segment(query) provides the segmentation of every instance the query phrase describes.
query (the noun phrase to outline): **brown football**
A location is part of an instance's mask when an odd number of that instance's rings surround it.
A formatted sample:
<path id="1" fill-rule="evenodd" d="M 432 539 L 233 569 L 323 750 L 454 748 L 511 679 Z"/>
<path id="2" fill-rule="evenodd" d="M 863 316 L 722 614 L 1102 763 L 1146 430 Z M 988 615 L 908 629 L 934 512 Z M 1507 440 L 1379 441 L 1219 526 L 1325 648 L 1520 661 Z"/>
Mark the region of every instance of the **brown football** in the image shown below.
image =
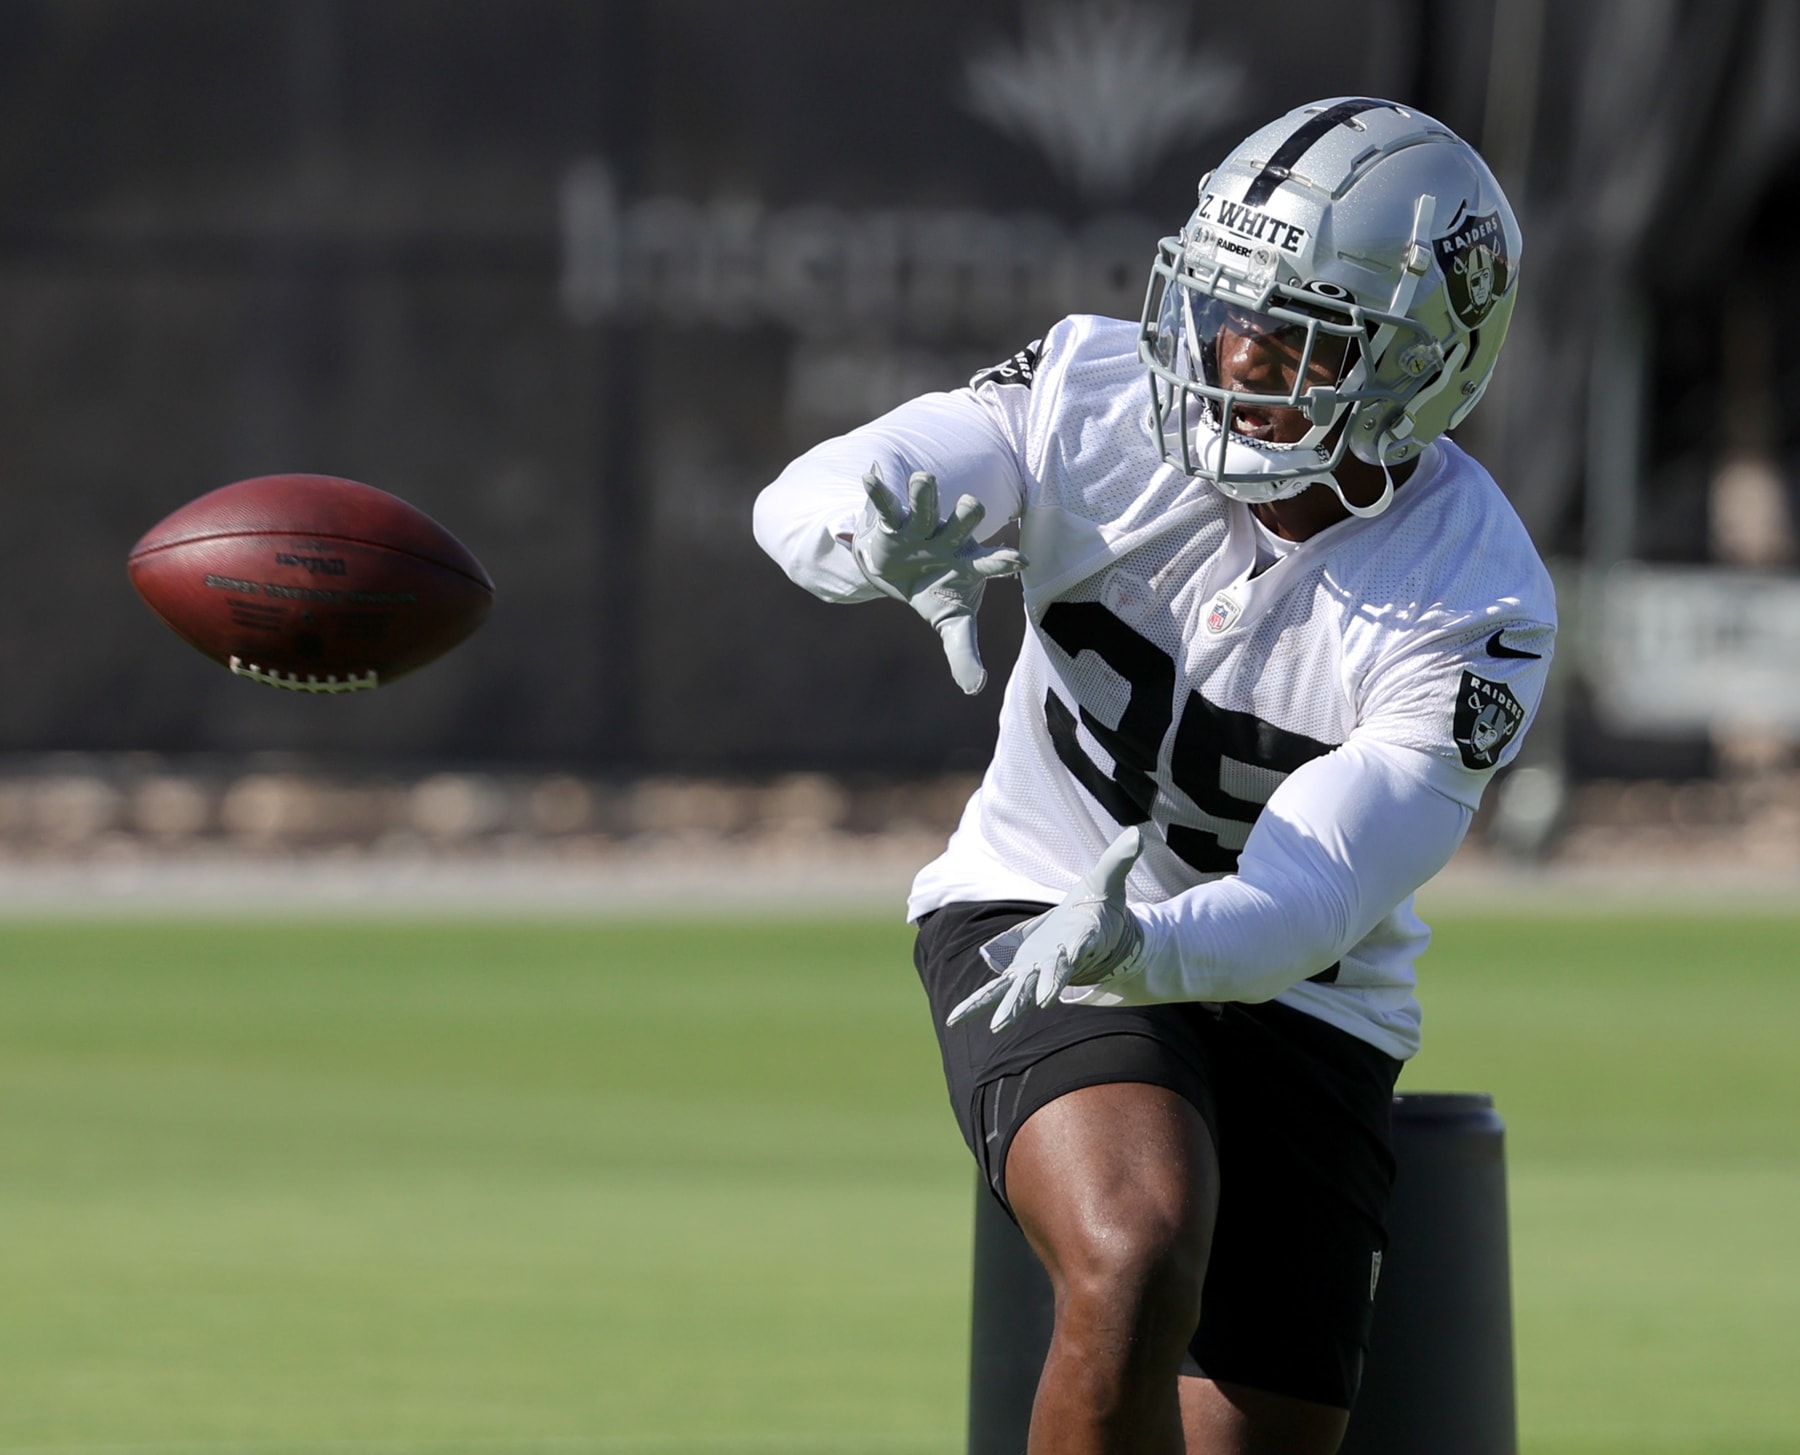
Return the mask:
<path id="1" fill-rule="evenodd" d="M 244 480 L 213 491 L 176 510 L 143 536 L 129 555 L 130 582 L 157 616 L 196 649 L 252 681 L 303 692 L 343 693 L 381 686 L 441 656 L 478 629 L 492 607 L 494 584 L 471 552 L 437 522 L 395 495 L 350 480 L 318 475 L 277 475 Z"/>

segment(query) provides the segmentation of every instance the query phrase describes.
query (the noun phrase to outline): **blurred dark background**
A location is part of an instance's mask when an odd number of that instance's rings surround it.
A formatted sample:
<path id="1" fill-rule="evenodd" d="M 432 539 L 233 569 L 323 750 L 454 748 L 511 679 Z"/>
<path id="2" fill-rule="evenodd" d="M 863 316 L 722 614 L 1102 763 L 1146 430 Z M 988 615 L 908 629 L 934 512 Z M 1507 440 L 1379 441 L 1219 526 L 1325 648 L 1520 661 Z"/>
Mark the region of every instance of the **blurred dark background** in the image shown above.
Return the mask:
<path id="1" fill-rule="evenodd" d="M 787 583 L 750 540 L 752 498 L 795 453 L 923 389 L 956 385 L 1074 310 L 1137 314 L 1155 241 L 1185 219 L 1200 175 L 1240 136 L 1288 107 L 1327 95 L 1375 94 L 1417 104 L 1484 148 L 1525 228 L 1524 300 L 1496 386 L 1466 432 L 1570 583 L 1628 561 L 1783 573 L 1791 563 L 1800 402 L 1794 231 L 1785 209 L 1800 167 L 1800 25 L 1790 4 L 1637 0 L 1295 0 L 1260 12 L 1197 0 L 920 0 L 888 6 L 756 0 L 0 0 L 0 524 L 6 543 L 0 753 L 304 754 L 596 773 L 959 772 L 981 765 L 999 693 L 965 701 L 950 685 L 932 637 L 900 610 L 826 608 Z M 443 521 L 483 559 L 500 587 L 492 621 L 444 662 L 368 698 L 305 700 L 238 682 L 179 643 L 132 597 L 122 564 L 135 537 L 186 499 L 237 478 L 292 470 L 351 476 L 403 495 Z M 1572 676 L 1541 750 L 1577 771 L 1703 772 L 1716 762 L 1717 724 L 1607 716 L 1571 647 Z M 1018 637 L 1016 596 L 1001 587 L 983 617 L 990 666 L 1003 665 Z"/>

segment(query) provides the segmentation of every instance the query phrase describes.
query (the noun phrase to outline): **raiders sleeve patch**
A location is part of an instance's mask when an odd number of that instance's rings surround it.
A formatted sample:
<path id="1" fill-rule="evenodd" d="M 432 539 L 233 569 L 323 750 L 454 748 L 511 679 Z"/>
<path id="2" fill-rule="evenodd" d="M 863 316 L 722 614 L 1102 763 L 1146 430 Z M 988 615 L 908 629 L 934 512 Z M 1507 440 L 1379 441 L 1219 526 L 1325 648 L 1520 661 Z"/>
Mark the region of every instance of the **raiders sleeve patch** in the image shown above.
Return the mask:
<path id="1" fill-rule="evenodd" d="M 1042 341 L 1038 340 L 1026 347 L 1002 363 L 979 372 L 970 381 L 970 388 L 977 388 L 988 383 L 1021 385 L 1028 388 L 1033 382 L 1041 357 Z"/>
<path id="2" fill-rule="evenodd" d="M 1476 772 L 1495 767 L 1504 748 L 1516 736 L 1524 722 L 1525 712 L 1518 700 L 1504 684 L 1487 680 L 1466 669 L 1462 673 L 1454 712 L 1453 737 L 1465 766 Z"/>

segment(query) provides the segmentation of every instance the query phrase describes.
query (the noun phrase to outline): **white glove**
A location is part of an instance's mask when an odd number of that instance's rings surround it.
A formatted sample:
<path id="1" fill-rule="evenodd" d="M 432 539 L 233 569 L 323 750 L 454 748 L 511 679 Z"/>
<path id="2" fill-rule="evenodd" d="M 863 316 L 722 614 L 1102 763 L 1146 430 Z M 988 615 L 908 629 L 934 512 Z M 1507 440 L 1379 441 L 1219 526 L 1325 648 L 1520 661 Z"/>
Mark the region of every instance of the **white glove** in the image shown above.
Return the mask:
<path id="1" fill-rule="evenodd" d="M 982 946 L 980 953 L 997 976 L 953 1009 L 946 1022 L 953 1026 L 997 999 L 1001 1000 L 989 1027 L 996 1033 L 1012 1022 L 1032 999 L 1039 1008 L 1050 1005 L 1068 985 L 1094 985 L 1128 968 L 1143 942 L 1142 928 L 1125 903 L 1125 882 L 1143 848 L 1141 831 L 1133 826 L 1117 837 L 1083 879 L 1074 886 L 1059 905 L 1000 934 Z"/>
<path id="2" fill-rule="evenodd" d="M 960 497 L 949 520 L 939 522 L 937 481 L 931 473 L 913 472 L 908 481 L 909 502 L 902 502 L 885 484 L 874 464 L 862 481 L 869 498 L 850 541 L 853 556 L 867 580 L 881 592 L 912 607 L 941 637 L 953 677 L 965 693 L 974 694 L 984 687 L 987 675 L 980 659 L 974 620 L 988 578 L 1019 572 L 1027 562 L 1015 549 L 981 547 L 971 535 L 984 516 L 984 507 L 972 495 Z"/>

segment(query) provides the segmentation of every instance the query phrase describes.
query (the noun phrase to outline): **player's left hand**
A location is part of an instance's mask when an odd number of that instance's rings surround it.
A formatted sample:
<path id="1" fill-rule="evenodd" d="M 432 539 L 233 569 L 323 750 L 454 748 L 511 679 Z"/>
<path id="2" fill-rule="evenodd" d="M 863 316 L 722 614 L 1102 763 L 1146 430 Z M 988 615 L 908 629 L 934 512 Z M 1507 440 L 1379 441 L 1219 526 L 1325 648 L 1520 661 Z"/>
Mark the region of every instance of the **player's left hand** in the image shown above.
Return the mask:
<path id="1" fill-rule="evenodd" d="M 997 976 L 953 1009 L 946 1022 L 955 1026 L 995 1001 L 1001 1001 L 989 1025 L 993 1032 L 1007 1027 L 1030 1003 L 1048 1007 L 1068 985 L 1094 985 L 1128 967 L 1142 943 L 1142 928 L 1125 903 L 1126 881 L 1143 848 L 1141 831 L 1133 826 L 1117 837 L 1085 877 L 1074 886 L 1059 905 L 1000 934 L 981 947 L 981 955 Z"/>

